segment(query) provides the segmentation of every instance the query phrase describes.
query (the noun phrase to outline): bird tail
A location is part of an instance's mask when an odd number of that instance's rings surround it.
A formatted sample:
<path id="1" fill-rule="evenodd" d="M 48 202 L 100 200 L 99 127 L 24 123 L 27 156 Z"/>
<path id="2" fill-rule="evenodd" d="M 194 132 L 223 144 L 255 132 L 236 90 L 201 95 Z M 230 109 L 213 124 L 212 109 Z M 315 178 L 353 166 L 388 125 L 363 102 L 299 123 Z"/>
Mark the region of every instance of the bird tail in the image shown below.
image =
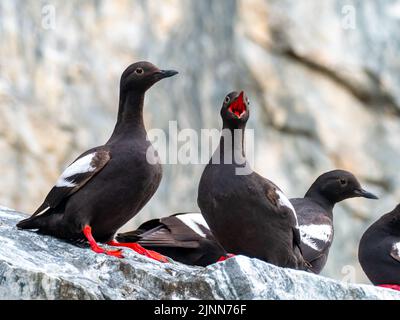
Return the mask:
<path id="1" fill-rule="evenodd" d="M 152 232 L 154 228 L 159 228 L 163 225 L 160 223 L 160 219 L 154 219 L 147 221 L 142 224 L 135 230 L 123 233 L 121 233 L 116 236 L 116 240 L 120 242 L 126 243 L 131 242 L 139 242 L 142 238 L 148 231 Z"/>
<path id="2" fill-rule="evenodd" d="M 124 233 L 121 233 L 117 235 L 116 240 L 123 243 L 136 242 L 140 240 L 140 234 L 143 232 L 140 230 L 137 230 L 128 232 Z"/>
<path id="3" fill-rule="evenodd" d="M 32 216 L 28 218 L 20 221 L 19 223 L 18 221 L 17 227 L 20 229 L 39 229 L 42 225 L 42 216 Z"/>
<path id="4" fill-rule="evenodd" d="M 41 218 L 44 218 L 50 214 L 50 210 L 51 210 L 50 206 L 48 205 L 44 202 L 30 217 L 21 221 L 17 224 L 17 227 L 21 229 L 36 229 L 40 228 L 43 223 L 43 219 Z"/>

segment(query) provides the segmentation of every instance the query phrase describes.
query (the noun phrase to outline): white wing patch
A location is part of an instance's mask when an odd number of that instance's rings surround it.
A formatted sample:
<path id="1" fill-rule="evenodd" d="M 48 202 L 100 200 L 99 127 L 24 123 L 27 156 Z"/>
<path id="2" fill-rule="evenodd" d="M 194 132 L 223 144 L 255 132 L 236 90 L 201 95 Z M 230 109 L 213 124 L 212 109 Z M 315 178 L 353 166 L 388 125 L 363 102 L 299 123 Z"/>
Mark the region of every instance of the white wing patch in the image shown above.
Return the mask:
<path id="1" fill-rule="evenodd" d="M 72 176 L 79 174 L 95 171 L 96 167 L 93 167 L 91 164 L 93 158 L 96 154 L 96 152 L 89 154 L 79 159 L 66 168 L 58 179 L 56 183 L 56 187 L 75 187 L 76 185 L 71 179 Z"/>
<path id="2" fill-rule="evenodd" d="M 297 214 L 293 206 L 289 200 L 280 190 L 276 190 L 277 195 L 278 193 L 279 198 L 278 200 L 280 205 L 289 208 L 292 212 L 295 218 L 296 224 L 297 229 L 298 227 L 298 221 Z"/>
<path id="3" fill-rule="evenodd" d="M 320 249 L 317 244 L 316 241 L 317 240 L 321 241 L 325 243 L 329 241 L 332 235 L 332 227 L 329 225 L 323 224 L 317 225 L 319 224 L 312 224 L 310 225 L 301 225 L 299 229 L 300 229 L 301 241 L 308 246 L 315 250 L 319 251 Z"/>
<path id="4" fill-rule="evenodd" d="M 199 228 L 199 224 L 205 228 L 209 229 L 209 227 L 201 213 L 191 213 L 189 214 L 178 215 L 175 217 L 180 220 L 197 234 L 204 238 L 206 238 L 206 234 Z"/>
<path id="5" fill-rule="evenodd" d="M 398 243 L 394 243 L 392 246 L 392 250 L 396 255 L 400 257 L 400 242 L 396 242 Z"/>

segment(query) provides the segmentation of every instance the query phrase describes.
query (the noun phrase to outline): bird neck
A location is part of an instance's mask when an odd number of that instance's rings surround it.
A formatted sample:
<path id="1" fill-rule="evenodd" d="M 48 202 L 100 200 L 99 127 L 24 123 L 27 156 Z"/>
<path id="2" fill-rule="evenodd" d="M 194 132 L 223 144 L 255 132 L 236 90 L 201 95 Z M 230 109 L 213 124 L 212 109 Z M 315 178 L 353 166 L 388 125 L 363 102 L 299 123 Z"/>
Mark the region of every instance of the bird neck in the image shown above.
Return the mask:
<path id="1" fill-rule="evenodd" d="M 314 202 L 318 204 L 323 208 L 324 208 L 331 218 L 332 218 L 333 213 L 332 212 L 336 202 L 328 198 L 319 192 L 320 191 L 312 186 L 311 187 L 307 192 L 304 197 L 310 199 Z"/>
<path id="2" fill-rule="evenodd" d="M 244 141 L 245 127 L 239 128 L 234 128 L 224 123 L 223 128 L 221 135 L 218 153 L 219 153 L 221 163 L 230 164 L 241 165 L 245 165 L 246 161 Z"/>
<path id="3" fill-rule="evenodd" d="M 120 138 L 127 135 L 130 136 L 134 135 L 141 137 L 141 136 L 146 137 L 146 132 L 143 118 L 144 92 L 138 92 L 134 91 L 124 92 L 120 91 L 120 97 L 119 106 L 117 122 L 112 135 L 109 142 Z"/>

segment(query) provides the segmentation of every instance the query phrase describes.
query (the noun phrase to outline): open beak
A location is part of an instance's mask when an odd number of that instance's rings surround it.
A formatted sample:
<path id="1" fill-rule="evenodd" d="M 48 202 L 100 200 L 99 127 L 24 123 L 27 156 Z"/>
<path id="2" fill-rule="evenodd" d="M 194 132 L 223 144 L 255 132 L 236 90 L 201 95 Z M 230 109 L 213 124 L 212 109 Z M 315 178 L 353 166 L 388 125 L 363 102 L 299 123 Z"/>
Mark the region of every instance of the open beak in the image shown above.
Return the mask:
<path id="1" fill-rule="evenodd" d="M 161 70 L 157 72 L 156 75 L 159 80 L 166 78 L 171 77 L 177 74 L 178 74 L 178 72 L 174 70 Z"/>
<path id="2" fill-rule="evenodd" d="M 232 102 L 230 106 L 229 107 L 230 112 L 236 116 L 237 118 L 241 118 L 246 112 L 246 105 L 244 101 L 244 91 L 241 91 L 241 92 L 236 100 Z"/>
<path id="3" fill-rule="evenodd" d="M 363 189 L 358 189 L 354 191 L 355 195 L 359 197 L 362 197 L 370 199 L 380 199 L 377 196 L 372 193 L 369 192 Z"/>

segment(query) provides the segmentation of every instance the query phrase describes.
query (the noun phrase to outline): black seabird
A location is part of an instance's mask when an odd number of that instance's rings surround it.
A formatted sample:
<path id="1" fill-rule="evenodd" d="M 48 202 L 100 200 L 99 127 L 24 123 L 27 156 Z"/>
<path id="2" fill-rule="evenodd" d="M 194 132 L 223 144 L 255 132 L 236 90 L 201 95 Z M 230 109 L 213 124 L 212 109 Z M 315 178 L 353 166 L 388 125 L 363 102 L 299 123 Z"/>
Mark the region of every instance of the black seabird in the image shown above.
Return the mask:
<path id="1" fill-rule="evenodd" d="M 304 259 L 311 264 L 310 270 L 315 273 L 320 273 L 326 263 L 329 252 L 333 239 L 334 234 L 333 217 L 333 209 L 335 204 L 346 199 L 357 197 L 362 197 L 372 199 L 378 199 L 375 195 L 364 190 L 354 175 L 349 172 L 342 170 L 334 170 L 323 174 L 317 178 L 303 198 L 290 199 L 297 213 L 301 237 L 301 248 Z"/>
<path id="2" fill-rule="evenodd" d="M 122 74 L 120 84 L 120 97 L 117 123 L 111 137 L 106 144 L 89 150 L 77 158 L 61 175 L 41 205 L 31 217 L 18 223 L 18 227 L 22 229 L 37 229 L 41 233 L 69 240 L 88 240 L 93 251 L 119 257 L 123 257 L 120 250 L 114 251 L 104 249 L 99 246 L 96 241 L 106 243 L 112 246 L 127 246 L 140 253 L 165 262 L 165 258 L 158 254 L 148 251 L 136 244 L 120 244 L 113 240 L 117 230 L 137 214 L 150 199 L 158 188 L 162 175 L 162 168 L 158 161 L 156 152 L 148 152 L 152 147 L 150 143 L 146 138 L 146 131 L 143 120 L 143 108 L 145 93 L 150 87 L 160 80 L 178 74 L 172 70 L 161 70 L 149 62 L 138 62 L 128 67 Z"/>
<path id="3" fill-rule="evenodd" d="M 300 237 L 295 210 L 281 190 L 273 183 L 250 169 L 244 153 L 244 132 L 246 123 L 249 118 L 249 102 L 243 93 L 232 92 L 226 96 L 221 111 L 221 116 L 223 120 L 223 129 L 219 146 L 204 171 L 201 178 L 198 191 L 198 205 L 213 234 L 226 251 L 235 254 L 240 254 L 260 259 L 278 266 L 302 269 L 306 269 L 306 264 L 302 257 L 300 250 Z"/>
<path id="4" fill-rule="evenodd" d="M 363 270 L 371 282 L 376 285 L 393 289 L 400 291 L 400 204 L 392 211 L 384 215 L 369 227 L 363 235 L 359 245 L 358 258 Z"/>
<path id="5" fill-rule="evenodd" d="M 189 265 L 206 266 L 215 262 L 224 260 L 230 256 L 215 239 L 201 213 L 188 212 L 190 213 L 181 213 L 161 218 L 148 221 L 139 226 L 137 230 L 124 233 L 118 234 L 116 238 L 120 243 L 129 242 L 137 242 L 145 248 L 154 250 L 176 261 Z"/>
<path id="6" fill-rule="evenodd" d="M 311 263 L 310 270 L 316 273 L 320 272 L 325 265 L 333 239 L 333 207 L 337 202 L 354 197 L 362 197 L 376 199 L 376 196 L 362 188 L 356 178 L 351 173 L 341 170 L 335 170 L 321 175 L 311 187 L 304 198 L 290 199 L 298 215 L 301 238 L 301 246 L 305 260 Z M 175 216 L 152 220 L 143 224 L 138 230 L 118 235 L 117 240 L 124 242 L 132 242 L 137 241 L 146 248 L 155 250 L 177 261 L 190 265 L 198 265 L 205 266 L 225 259 L 229 256 L 212 234 L 201 213 L 182 213 Z"/>

